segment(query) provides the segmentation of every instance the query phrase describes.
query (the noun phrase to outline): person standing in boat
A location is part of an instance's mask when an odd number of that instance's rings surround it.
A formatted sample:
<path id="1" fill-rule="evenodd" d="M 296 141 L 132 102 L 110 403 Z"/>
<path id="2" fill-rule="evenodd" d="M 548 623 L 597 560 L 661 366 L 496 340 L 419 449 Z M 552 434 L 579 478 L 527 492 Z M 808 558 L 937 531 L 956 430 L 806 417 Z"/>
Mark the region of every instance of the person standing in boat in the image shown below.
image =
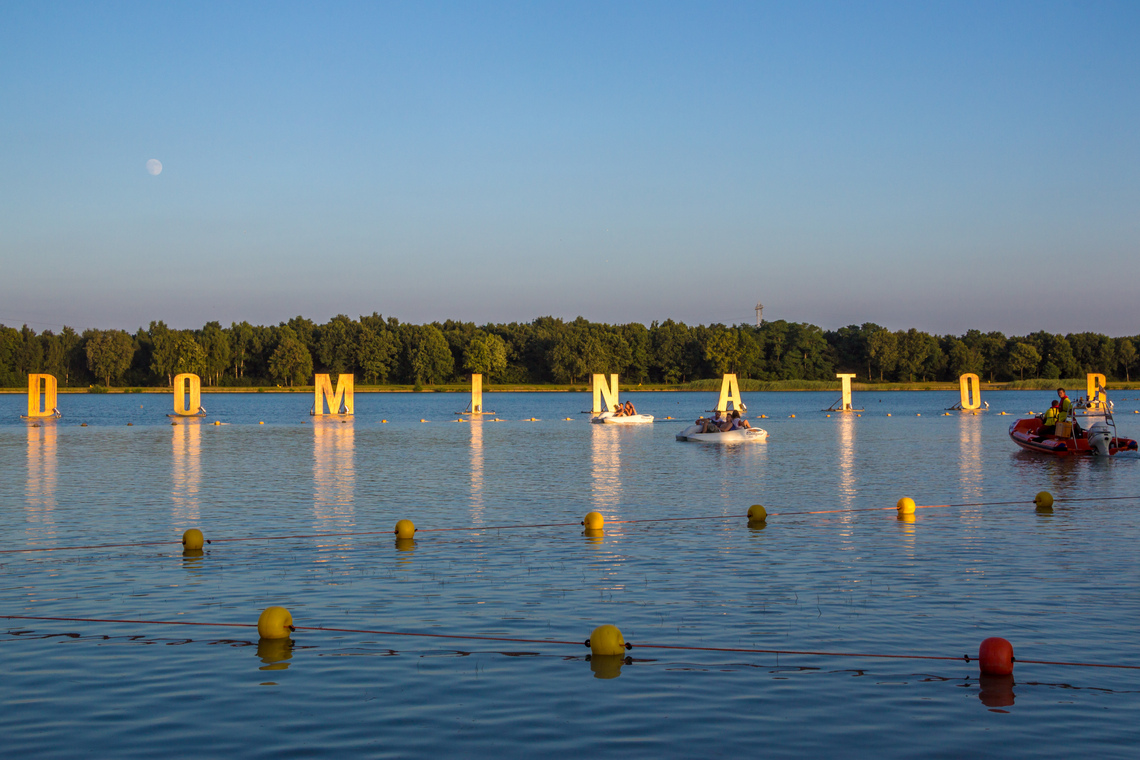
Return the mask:
<path id="1" fill-rule="evenodd" d="M 1058 388 L 1057 393 L 1059 400 L 1060 415 L 1057 422 L 1063 422 L 1068 420 L 1072 413 L 1072 403 L 1063 388 Z"/>

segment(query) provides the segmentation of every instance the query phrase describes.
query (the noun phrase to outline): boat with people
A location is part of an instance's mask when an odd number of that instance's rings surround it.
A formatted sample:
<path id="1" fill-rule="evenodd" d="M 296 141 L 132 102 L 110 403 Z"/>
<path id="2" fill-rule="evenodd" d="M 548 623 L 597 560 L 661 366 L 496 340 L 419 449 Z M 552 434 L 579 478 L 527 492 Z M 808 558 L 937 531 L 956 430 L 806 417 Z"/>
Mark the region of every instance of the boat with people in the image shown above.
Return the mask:
<path id="1" fill-rule="evenodd" d="M 633 403 L 628 401 L 624 404 L 615 404 L 613 409 L 598 413 L 591 418 L 591 423 L 604 424 L 641 424 L 652 423 L 655 418 L 651 415 L 637 413 Z"/>
<path id="2" fill-rule="evenodd" d="M 736 410 L 727 415 L 718 410 L 712 418 L 699 417 L 693 424 L 676 434 L 676 441 L 716 443 L 741 443 L 766 441 L 768 434 L 765 429 L 752 427 Z"/>
<path id="3" fill-rule="evenodd" d="M 1138 448 L 1137 440 L 1118 436 L 1113 415 L 1113 405 L 1103 394 L 1103 388 L 1099 388 L 1090 400 L 1079 399 L 1075 405 L 1070 402 L 1062 389 L 1058 389 L 1059 398 L 1045 414 L 1014 421 L 1009 428 L 1010 438 L 1021 448 L 1035 452 L 1063 456 L 1078 454 L 1089 454 L 1099 456 L 1114 456 L 1121 452 L 1136 452 Z"/>

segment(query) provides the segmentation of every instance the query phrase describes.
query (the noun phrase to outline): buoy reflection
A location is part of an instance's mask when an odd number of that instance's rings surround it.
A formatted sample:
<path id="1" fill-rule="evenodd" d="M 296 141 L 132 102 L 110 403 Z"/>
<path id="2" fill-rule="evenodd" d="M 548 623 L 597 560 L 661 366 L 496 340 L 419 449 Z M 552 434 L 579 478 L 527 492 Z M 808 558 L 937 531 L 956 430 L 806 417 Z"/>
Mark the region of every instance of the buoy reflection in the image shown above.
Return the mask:
<path id="1" fill-rule="evenodd" d="M 979 680 L 979 699 L 986 707 L 994 708 L 1014 706 L 1015 696 L 1013 689 L 1015 684 L 1013 676 L 994 676 L 980 675 Z"/>
<path id="2" fill-rule="evenodd" d="M 396 569 L 399 570 L 407 570 L 411 569 L 412 559 L 416 546 L 416 542 L 414 538 L 394 538 L 395 549 L 398 551 Z"/>
<path id="3" fill-rule="evenodd" d="M 601 679 L 610 679 L 617 678 L 621 673 L 622 666 L 631 663 L 633 659 L 619 655 L 588 655 L 587 658 L 590 664 L 590 668 L 594 675 L 594 678 Z"/>
<path id="4" fill-rule="evenodd" d="M 257 656 L 263 664 L 258 670 L 262 671 L 285 670 L 289 667 L 288 660 L 292 659 L 293 643 L 292 639 L 287 638 L 281 639 L 269 639 L 261 638 L 257 646 Z"/>
<path id="5" fill-rule="evenodd" d="M 585 536 L 588 543 L 600 545 L 604 542 L 604 529 L 588 529 L 583 530 L 583 536 Z"/>

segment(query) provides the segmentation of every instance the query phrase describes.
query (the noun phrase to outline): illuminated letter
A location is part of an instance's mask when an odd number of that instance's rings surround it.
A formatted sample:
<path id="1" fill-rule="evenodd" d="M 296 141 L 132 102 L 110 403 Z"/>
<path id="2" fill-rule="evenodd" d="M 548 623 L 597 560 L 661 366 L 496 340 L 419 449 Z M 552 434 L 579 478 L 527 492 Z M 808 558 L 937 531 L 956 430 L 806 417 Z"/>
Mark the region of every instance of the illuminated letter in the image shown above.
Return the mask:
<path id="1" fill-rule="evenodd" d="M 315 397 L 312 415 L 322 417 L 325 413 L 325 401 L 328 401 L 329 414 L 339 414 L 354 415 L 354 401 L 353 397 L 354 381 L 353 374 L 340 373 L 338 378 L 335 395 L 332 388 L 329 374 L 315 374 Z"/>
<path id="2" fill-rule="evenodd" d="M 610 382 L 607 386 L 604 374 L 592 374 L 593 398 L 592 413 L 596 415 L 604 411 L 612 411 L 617 408 L 618 400 L 618 374 L 610 374 Z M 602 408 L 603 398 L 605 402 L 606 408 Z"/>
<path id="3" fill-rule="evenodd" d="M 971 373 L 967 373 L 960 376 L 960 405 L 962 410 L 975 410 L 981 408 L 980 385 L 980 381 L 978 375 Z"/>
<path id="4" fill-rule="evenodd" d="M 57 394 L 57 380 L 52 374 L 28 374 L 28 418 L 40 418 L 56 416 Z M 43 383 L 42 394 L 41 393 L 41 379 Z M 41 408 L 41 398 L 44 400 Z"/>
<path id="5" fill-rule="evenodd" d="M 723 374 L 722 384 L 716 410 L 723 412 L 728 411 L 728 403 L 732 401 L 734 410 L 742 410 L 743 408 L 737 377 L 735 374 Z"/>
<path id="6" fill-rule="evenodd" d="M 200 390 L 200 379 L 195 373 L 185 373 L 174 376 L 174 400 L 173 405 L 174 413 L 179 416 L 197 416 L 201 407 Z"/>
<path id="7" fill-rule="evenodd" d="M 473 415 L 482 414 L 482 378 L 481 374 L 472 374 L 471 379 L 471 399 L 470 410 Z"/>
<path id="8" fill-rule="evenodd" d="M 1097 373 L 1087 373 L 1087 394 L 1088 404 L 1090 408 L 1098 408 L 1106 406 L 1106 400 L 1105 396 L 1106 386 L 1106 379 L 1105 375 Z"/>
<path id="9" fill-rule="evenodd" d="M 857 376 L 854 374 L 837 374 L 837 378 L 840 378 L 842 382 L 842 411 L 853 411 L 851 396 L 851 380 Z"/>

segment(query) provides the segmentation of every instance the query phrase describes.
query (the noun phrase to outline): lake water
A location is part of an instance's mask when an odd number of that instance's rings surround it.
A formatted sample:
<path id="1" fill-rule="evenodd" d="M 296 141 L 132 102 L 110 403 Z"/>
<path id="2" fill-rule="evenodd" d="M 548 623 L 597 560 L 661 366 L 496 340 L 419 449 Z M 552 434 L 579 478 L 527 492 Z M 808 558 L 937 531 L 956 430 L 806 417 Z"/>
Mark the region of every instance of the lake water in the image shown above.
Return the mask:
<path id="1" fill-rule="evenodd" d="M 716 393 L 622 393 L 658 422 L 635 428 L 587 424 L 590 396 L 579 393 L 485 394 L 500 421 L 455 422 L 468 398 L 449 394 L 358 394 L 352 422 L 310 419 L 308 394 L 207 394 L 208 423 L 169 425 L 170 395 L 61 395 L 62 419 L 35 428 L 20 420 L 24 396 L 0 397 L 0 615 L 250 624 L 270 604 L 289 607 L 297 626 L 581 642 L 601 623 L 617 624 L 634 645 L 627 665 L 588 660 L 585 646 L 298 630 L 289 646 L 259 644 L 255 629 L 114 622 L 4 620 L 0 636 L 0 753 L 5 756 L 400 757 L 785 757 L 1136 756 L 1140 671 L 1017 663 L 1013 680 L 979 679 L 976 662 L 640 648 L 638 644 L 972 657 L 988 635 L 1009 638 L 1019 659 L 1139 665 L 1140 587 L 1135 545 L 1140 534 L 1140 460 L 1050 459 L 1018 451 L 1006 434 L 1014 416 L 1045 409 L 1049 392 L 988 392 L 989 413 L 941 416 L 956 392 L 855 393 L 863 416 L 823 414 L 838 393 L 744 394 L 754 423 L 770 431 L 767 443 L 730 446 L 675 442 L 673 435 L 715 402 Z M 1116 397 L 1120 434 L 1140 438 L 1140 400 Z M 215 541 L 201 557 L 184 557 L 177 539 L 193 526 Z M 608 519 L 604 537 L 585 537 L 577 523 L 592 509 Z M 396 545 L 391 527 L 405 517 L 421 529 L 413 546 Z M 902 495 L 932 507 L 903 522 L 892 508 Z M 741 515 L 755 502 L 775 513 L 762 529 L 749 527 Z M 1053 514 L 1037 514 L 1031 500 L 1042 489 L 1058 499 Z M 152 540 L 168 544 L 100 548 Z"/>

